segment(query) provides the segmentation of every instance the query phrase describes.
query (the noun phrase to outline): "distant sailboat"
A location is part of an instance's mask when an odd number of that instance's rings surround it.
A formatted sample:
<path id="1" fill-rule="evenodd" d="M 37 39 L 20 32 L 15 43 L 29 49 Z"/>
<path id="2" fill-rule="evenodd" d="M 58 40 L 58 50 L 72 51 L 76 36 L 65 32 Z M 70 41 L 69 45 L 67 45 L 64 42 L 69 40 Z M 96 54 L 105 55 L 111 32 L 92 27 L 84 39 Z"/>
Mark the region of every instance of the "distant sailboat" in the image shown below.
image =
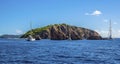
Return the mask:
<path id="1" fill-rule="evenodd" d="M 51 35 L 52 37 L 51 32 L 52 34 L 51 30 L 52 26 L 49 28 L 50 30 L 48 38 L 51 40 Z"/>
<path id="2" fill-rule="evenodd" d="M 82 40 L 87 40 L 87 37 L 86 39 L 85 34 L 82 34 Z"/>
<path id="3" fill-rule="evenodd" d="M 110 19 L 109 26 L 109 38 L 107 39 L 112 39 L 112 30 L 111 21 Z"/>
<path id="4" fill-rule="evenodd" d="M 29 35 L 27 39 L 27 41 L 35 41 L 35 38 L 32 37 L 32 35 Z"/>
<path id="5" fill-rule="evenodd" d="M 32 33 L 33 33 L 32 24 L 31 22 L 30 24 L 31 32 L 27 39 L 27 41 L 35 41 L 35 38 L 33 38 Z"/>

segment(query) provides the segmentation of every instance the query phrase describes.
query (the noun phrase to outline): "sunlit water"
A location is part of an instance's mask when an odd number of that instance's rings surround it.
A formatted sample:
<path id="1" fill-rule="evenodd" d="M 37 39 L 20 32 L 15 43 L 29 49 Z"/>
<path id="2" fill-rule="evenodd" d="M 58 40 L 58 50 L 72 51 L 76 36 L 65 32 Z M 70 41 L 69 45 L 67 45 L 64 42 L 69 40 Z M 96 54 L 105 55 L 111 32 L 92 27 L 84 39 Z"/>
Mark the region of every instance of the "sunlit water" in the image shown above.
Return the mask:
<path id="1" fill-rule="evenodd" d="M 75 40 L 71 41 L 67 40 L 59 40 L 61 41 L 53 40 L 43 40 L 31 42 L 23 40 L 24 39 L 0 39 L 0 64 L 119 64 L 120 62 L 120 39 L 110 40 Z"/>

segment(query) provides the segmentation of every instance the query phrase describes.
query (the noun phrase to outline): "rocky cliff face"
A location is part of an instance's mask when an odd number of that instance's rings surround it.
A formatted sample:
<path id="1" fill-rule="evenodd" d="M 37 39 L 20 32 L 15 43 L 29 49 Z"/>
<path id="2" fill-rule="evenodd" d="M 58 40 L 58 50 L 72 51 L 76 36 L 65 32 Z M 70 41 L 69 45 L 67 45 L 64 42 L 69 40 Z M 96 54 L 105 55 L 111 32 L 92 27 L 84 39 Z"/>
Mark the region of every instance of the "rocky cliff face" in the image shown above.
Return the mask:
<path id="1" fill-rule="evenodd" d="M 71 38 L 73 40 L 80 40 L 84 39 L 93 40 L 98 40 L 102 39 L 100 35 L 96 32 L 92 30 L 84 28 L 73 26 L 72 26 L 65 24 L 54 24 L 56 25 L 52 25 L 42 30 L 40 30 L 34 29 L 33 31 L 33 35 L 34 37 L 39 36 L 43 39 L 59 40 L 65 40 Z M 26 37 L 30 34 L 27 34 L 31 31 L 28 32 L 21 37 Z"/>

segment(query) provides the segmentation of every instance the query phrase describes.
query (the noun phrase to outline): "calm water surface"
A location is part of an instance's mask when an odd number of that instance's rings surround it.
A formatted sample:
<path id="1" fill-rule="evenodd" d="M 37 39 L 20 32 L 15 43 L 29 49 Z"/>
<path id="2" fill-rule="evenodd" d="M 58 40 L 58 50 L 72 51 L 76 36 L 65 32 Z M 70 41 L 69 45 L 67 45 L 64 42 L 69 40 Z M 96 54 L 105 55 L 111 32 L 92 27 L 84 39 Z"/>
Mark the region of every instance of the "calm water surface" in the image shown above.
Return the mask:
<path id="1" fill-rule="evenodd" d="M 59 41 L 55 40 L 56 41 L 50 40 L 43 40 L 31 42 L 26 41 L 22 39 L 0 39 L 0 64 L 120 64 L 120 39 L 110 40 L 72 40 L 74 41 L 64 40 Z"/>

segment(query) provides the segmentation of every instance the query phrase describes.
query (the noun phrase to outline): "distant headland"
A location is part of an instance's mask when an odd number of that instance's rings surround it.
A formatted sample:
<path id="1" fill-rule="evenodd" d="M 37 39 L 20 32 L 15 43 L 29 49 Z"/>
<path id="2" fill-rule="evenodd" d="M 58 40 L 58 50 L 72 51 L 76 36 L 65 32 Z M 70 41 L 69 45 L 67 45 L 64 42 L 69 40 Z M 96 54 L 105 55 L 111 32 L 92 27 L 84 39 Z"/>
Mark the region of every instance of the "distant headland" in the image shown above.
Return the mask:
<path id="1" fill-rule="evenodd" d="M 70 40 L 80 40 L 84 39 L 89 40 L 101 40 L 102 38 L 97 32 L 86 28 L 73 26 L 66 24 L 62 23 L 64 24 L 58 24 L 50 25 L 43 27 L 30 30 L 21 36 L 21 38 L 27 38 L 31 33 L 33 37 L 37 40 L 39 40 L 39 38 L 44 39 L 59 40 L 66 40 L 70 38 L 72 39 Z"/>
<path id="2" fill-rule="evenodd" d="M 20 38 L 22 36 L 20 35 L 15 35 L 3 34 L 5 35 L 1 35 L 0 38 Z"/>

